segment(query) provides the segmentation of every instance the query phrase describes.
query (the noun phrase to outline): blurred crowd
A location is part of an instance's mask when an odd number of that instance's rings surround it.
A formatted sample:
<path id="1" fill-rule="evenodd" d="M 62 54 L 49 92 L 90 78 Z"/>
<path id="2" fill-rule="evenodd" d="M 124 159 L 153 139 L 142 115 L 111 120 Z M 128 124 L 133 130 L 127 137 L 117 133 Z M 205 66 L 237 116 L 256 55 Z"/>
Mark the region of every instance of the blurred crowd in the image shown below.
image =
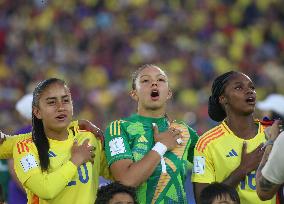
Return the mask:
<path id="1" fill-rule="evenodd" d="M 65 79 L 71 88 L 75 110 L 75 118 L 82 118 L 87 119 L 104 129 L 109 121 L 128 115 L 136 109 L 129 96 L 131 74 L 139 65 L 147 63 L 154 63 L 166 70 L 170 77 L 171 86 L 174 92 L 174 99 L 168 110 L 170 118 L 177 118 L 185 120 L 201 134 L 215 124 L 209 118 L 207 112 L 207 104 L 212 80 L 217 75 L 229 70 L 239 70 L 249 75 L 256 84 L 259 101 L 272 92 L 284 93 L 281 83 L 284 79 L 284 2 L 280 0 L 157 0 L 76 0 L 68 1 L 34 0 L 0 0 L 0 129 L 11 134 L 22 125 L 15 110 L 15 102 L 26 93 L 31 92 L 38 81 L 50 77 L 57 77 Z"/>

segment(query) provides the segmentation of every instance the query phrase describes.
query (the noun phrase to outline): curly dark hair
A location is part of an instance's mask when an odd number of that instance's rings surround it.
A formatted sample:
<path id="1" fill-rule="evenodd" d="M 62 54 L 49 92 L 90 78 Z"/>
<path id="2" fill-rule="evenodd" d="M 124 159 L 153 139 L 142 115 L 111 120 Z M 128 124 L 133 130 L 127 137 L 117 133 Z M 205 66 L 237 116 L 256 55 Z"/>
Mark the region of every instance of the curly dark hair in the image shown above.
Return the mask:
<path id="1" fill-rule="evenodd" d="M 134 204 L 138 204 L 137 200 L 136 199 L 136 188 L 128 186 L 126 186 L 116 181 L 104 186 L 100 187 L 97 193 L 97 198 L 95 202 L 95 204 L 108 204 L 115 194 L 120 193 L 125 193 L 129 195 L 133 198 L 134 202 Z"/>

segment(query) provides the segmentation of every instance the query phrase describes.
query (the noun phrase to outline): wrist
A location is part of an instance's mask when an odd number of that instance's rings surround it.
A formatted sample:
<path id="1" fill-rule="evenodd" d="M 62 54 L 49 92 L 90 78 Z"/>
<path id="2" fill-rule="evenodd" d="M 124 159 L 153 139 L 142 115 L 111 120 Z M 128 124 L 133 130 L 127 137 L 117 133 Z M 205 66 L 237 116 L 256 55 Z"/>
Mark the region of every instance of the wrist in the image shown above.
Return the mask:
<path id="1" fill-rule="evenodd" d="M 261 149 L 263 150 L 266 149 L 267 146 L 273 146 L 274 142 L 275 139 L 268 139 L 264 144 Z"/>
<path id="2" fill-rule="evenodd" d="M 152 149 L 152 150 L 157 152 L 162 158 L 163 156 L 167 151 L 167 146 L 160 142 L 157 142 Z"/>
<path id="3" fill-rule="evenodd" d="M 75 160 L 77 159 L 72 159 L 71 157 L 70 161 L 77 167 L 78 167 L 82 164 L 79 162 Z"/>

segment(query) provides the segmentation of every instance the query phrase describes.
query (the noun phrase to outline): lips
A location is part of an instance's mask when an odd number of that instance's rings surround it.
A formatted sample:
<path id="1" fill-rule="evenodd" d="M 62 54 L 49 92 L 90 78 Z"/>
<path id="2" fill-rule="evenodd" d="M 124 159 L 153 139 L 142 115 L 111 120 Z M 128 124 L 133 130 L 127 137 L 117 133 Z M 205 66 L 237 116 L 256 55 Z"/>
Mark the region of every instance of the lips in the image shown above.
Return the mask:
<path id="1" fill-rule="evenodd" d="M 157 89 L 153 89 L 155 90 L 152 90 L 150 96 L 151 94 L 151 99 L 155 101 L 159 99 L 159 91 Z"/>
<path id="2" fill-rule="evenodd" d="M 65 114 L 61 114 L 59 115 L 55 118 L 59 121 L 64 121 L 67 117 L 67 115 Z"/>
<path id="3" fill-rule="evenodd" d="M 256 98 L 252 96 L 251 96 L 247 98 L 246 97 L 246 102 L 251 105 L 255 105 L 256 103 Z"/>

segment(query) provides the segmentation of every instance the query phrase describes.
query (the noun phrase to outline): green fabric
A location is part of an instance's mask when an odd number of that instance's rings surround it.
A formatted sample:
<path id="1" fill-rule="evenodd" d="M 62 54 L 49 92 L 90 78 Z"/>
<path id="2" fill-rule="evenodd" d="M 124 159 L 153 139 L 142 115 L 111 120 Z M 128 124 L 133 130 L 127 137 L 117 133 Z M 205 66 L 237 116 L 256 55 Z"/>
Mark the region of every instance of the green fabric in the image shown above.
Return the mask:
<path id="1" fill-rule="evenodd" d="M 2 187 L 2 188 L 4 195 L 4 199 L 7 200 L 8 192 L 8 184 L 10 177 L 10 175 L 8 169 L 7 161 L 5 160 L 0 160 L 0 184 Z"/>
<path id="2" fill-rule="evenodd" d="M 160 133 L 165 131 L 169 128 L 169 123 L 166 117 L 160 118 L 153 118 L 145 117 L 135 114 L 127 118 L 120 120 L 114 121 L 110 124 L 105 132 L 105 147 L 108 164 L 110 165 L 116 161 L 123 159 L 131 159 L 135 162 L 141 160 L 153 147 L 155 142 L 154 141 L 152 123 L 156 123 Z M 190 136 L 183 153 L 181 159 L 173 152 L 169 150 L 163 157 L 169 162 L 166 162 L 168 179 L 160 193 L 157 193 L 158 197 L 155 197 L 156 203 L 187 203 L 184 187 L 185 177 L 189 168 L 190 164 L 188 160 L 192 161 L 194 147 L 198 137 L 196 132 L 182 122 L 177 122 L 189 132 Z M 162 172 L 161 164 L 159 164 L 148 180 L 138 187 L 138 202 L 145 204 L 152 203 L 158 182 L 161 178 Z"/>

